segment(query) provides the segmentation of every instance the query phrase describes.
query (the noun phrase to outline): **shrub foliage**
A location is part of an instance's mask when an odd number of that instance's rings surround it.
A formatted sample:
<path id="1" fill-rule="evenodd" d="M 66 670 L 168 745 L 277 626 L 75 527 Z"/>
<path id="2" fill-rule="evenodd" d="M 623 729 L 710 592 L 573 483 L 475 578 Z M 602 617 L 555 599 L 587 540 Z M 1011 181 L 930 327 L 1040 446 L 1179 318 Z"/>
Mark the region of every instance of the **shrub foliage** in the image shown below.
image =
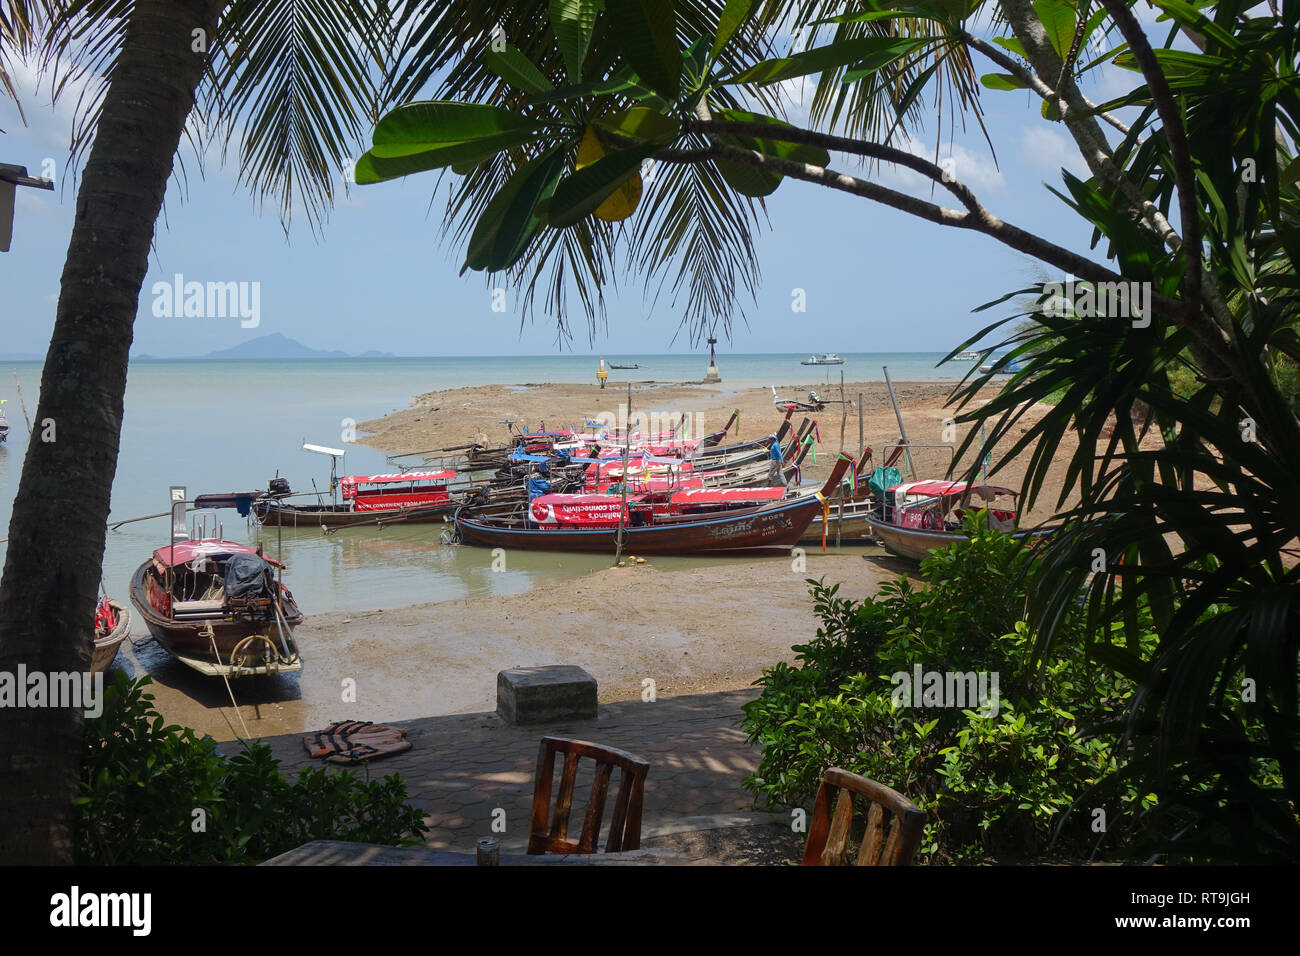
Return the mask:
<path id="1" fill-rule="evenodd" d="M 106 689 L 102 715 L 85 723 L 85 751 L 78 794 L 77 862 L 86 864 L 139 865 L 198 864 L 255 864 L 311 840 L 326 839 L 399 845 L 420 843 L 426 830 L 422 811 L 407 804 L 406 783 L 397 774 L 378 780 L 362 779 L 355 771 L 331 772 L 321 768 L 304 768 L 292 779 L 283 775 L 267 744 L 254 743 L 229 758 L 220 753 L 214 740 L 165 722 L 145 689 L 151 677 L 132 681 L 119 671 Z"/>

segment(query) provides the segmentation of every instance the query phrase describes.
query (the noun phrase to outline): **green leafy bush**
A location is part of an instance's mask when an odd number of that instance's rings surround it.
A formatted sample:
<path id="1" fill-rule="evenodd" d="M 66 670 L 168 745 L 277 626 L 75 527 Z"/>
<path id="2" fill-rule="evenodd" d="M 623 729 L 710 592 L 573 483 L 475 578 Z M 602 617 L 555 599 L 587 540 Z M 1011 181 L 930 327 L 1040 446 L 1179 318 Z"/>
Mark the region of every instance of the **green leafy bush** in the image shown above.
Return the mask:
<path id="1" fill-rule="evenodd" d="M 930 586 L 917 590 L 906 576 L 882 585 L 878 596 L 858 602 L 838 596 L 838 586 L 809 581 L 820 626 L 813 641 L 795 647 L 796 664 L 780 663 L 764 672 L 760 697 L 745 706 L 742 725 L 763 756 L 745 785 L 767 806 L 809 806 L 824 772 L 833 765 L 881 781 L 916 801 L 930 816 L 917 859 L 940 862 L 1089 855 L 1098 841 L 1092 807 L 1106 809 L 1108 830 L 1155 799 L 1127 783 L 1090 802 L 1096 783 L 1117 769 L 1109 735 L 1097 735 L 1096 728 L 1119 717 L 1132 690 L 1126 682 L 1077 653 L 1048 661 L 1042 669 L 1028 668 L 1033 640 L 1023 619 L 1028 553 L 1013 538 L 970 522 L 968 539 L 932 555 L 922 565 Z M 894 678 L 920 665 L 923 672 L 984 672 L 998 675 L 996 707 L 915 707 Z M 1153 636 L 1144 628 L 1141 640 L 1150 643 Z"/>
<path id="2" fill-rule="evenodd" d="M 255 864 L 310 840 L 327 839 L 400 845 L 420 843 L 427 829 L 421 811 L 408 805 L 405 781 L 395 774 L 378 781 L 361 779 L 355 771 L 331 772 L 319 767 L 301 769 L 293 779 L 285 778 L 266 744 L 255 743 L 231 757 L 222 756 L 212 738 L 200 738 L 190 729 L 166 724 L 145 691 L 149 676 L 133 682 L 119 671 L 105 691 L 102 715 L 86 722 L 84 737 L 86 748 L 76 806 L 78 810 L 77 862 L 89 864 Z"/>

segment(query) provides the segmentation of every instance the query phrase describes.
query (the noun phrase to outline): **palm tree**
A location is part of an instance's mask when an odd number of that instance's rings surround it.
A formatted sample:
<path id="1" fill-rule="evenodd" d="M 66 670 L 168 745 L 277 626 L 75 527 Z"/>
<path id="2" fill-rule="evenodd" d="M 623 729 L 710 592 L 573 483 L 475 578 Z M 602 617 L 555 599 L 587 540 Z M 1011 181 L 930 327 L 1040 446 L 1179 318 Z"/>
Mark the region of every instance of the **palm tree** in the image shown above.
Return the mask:
<path id="1" fill-rule="evenodd" d="M 57 441 L 29 443 L 14 504 L 0 594 L 0 672 L 85 672 L 89 666 L 91 630 L 119 443 L 129 350 L 150 244 L 180 141 L 201 131 L 242 131 L 241 179 L 259 200 L 274 200 L 287 227 L 295 208 L 303 210 L 314 229 L 323 221 L 363 123 L 427 85 L 474 94 L 499 84 L 481 69 L 480 50 L 498 28 L 517 46 L 543 34 L 551 5 L 545 0 L 487 0 L 472 4 L 416 2 L 393 6 L 383 0 L 3 0 L 0 4 L 0 88 L 12 93 L 7 67 L 11 53 L 36 56 L 59 77 L 56 94 L 79 72 L 103 81 L 101 98 L 92 97 L 74 136 L 74 156 L 87 149 L 51 343 L 45 361 L 36 421 L 53 420 Z M 80 750 L 81 710 L 0 708 L 0 733 L 6 741 L 0 772 L 0 858 L 11 863 L 67 863 L 72 857 L 72 808 Z M 681 11 L 689 29 L 717 22 L 721 0 L 688 0 Z M 715 204 L 734 219 L 742 203 L 726 196 Z M 732 223 L 731 239 L 746 234 Z"/>
<path id="2" fill-rule="evenodd" d="M 14 506 L 0 598 L 0 671 L 87 672 L 90 660 L 90 626 L 99 583 L 112 479 L 115 472 L 132 328 L 154 228 L 176 152 L 207 58 L 191 52 L 193 29 L 215 34 L 221 4 L 215 0 L 138 0 L 131 9 L 78 194 L 74 226 L 62 279 L 54 331 L 44 367 L 36 421 L 54 421 L 56 441 L 30 441 Z M 0 766 L 0 795 L 10 810 L 0 827 L 5 858 L 12 863 L 70 862 L 73 845 L 70 814 L 80 754 L 80 710 L 5 709 L 0 714 L 7 754 Z"/>

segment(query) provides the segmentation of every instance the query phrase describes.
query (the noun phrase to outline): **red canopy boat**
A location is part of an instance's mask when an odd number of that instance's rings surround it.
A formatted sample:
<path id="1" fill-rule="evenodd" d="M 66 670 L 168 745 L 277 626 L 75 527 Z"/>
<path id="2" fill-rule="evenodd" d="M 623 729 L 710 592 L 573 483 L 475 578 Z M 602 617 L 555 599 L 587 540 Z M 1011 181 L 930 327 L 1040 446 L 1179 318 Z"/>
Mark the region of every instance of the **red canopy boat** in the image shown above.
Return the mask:
<path id="1" fill-rule="evenodd" d="M 826 499 L 838 485 L 852 462 L 841 454 L 828 480 L 819 493 L 780 500 L 757 506 L 687 515 L 662 514 L 642 501 L 629 498 L 629 512 L 623 532 L 624 550 L 632 554 L 681 554 L 688 555 L 786 552 L 796 543 L 815 514 L 826 509 Z M 531 518 L 511 518 L 456 515 L 456 525 L 461 542 L 475 546 L 581 552 L 614 553 L 618 532 L 618 508 L 614 508 L 615 521 L 600 527 L 581 527 L 581 521 L 570 522 L 573 526 L 544 528 Z M 601 496 L 617 501 L 616 496 Z"/>
<path id="2" fill-rule="evenodd" d="M 440 522 L 458 505 L 448 485 L 459 476 L 455 469 L 367 475 L 348 475 L 338 480 L 344 500 L 342 504 L 292 504 L 270 496 L 254 501 L 253 511 L 263 525 L 329 527 L 353 525 L 388 516 L 412 522 Z"/>
<path id="3" fill-rule="evenodd" d="M 130 598 L 157 642 L 175 658 L 204 674 L 234 676 L 298 671 L 303 666 L 291 632 L 304 618 L 291 593 L 275 577 L 272 569 L 281 566 L 271 558 L 245 545 L 216 539 L 184 540 L 158 549 L 136 571 L 130 584 Z"/>
<path id="4" fill-rule="evenodd" d="M 1021 537 L 1040 532 L 1018 532 L 1017 491 L 1000 486 L 943 480 L 922 480 L 897 485 L 886 489 L 883 505 L 878 514 L 869 515 L 866 520 L 872 532 L 892 554 L 920 562 L 933 550 L 946 547 L 967 537 L 962 529 L 968 510 L 986 511 L 989 527 Z M 1007 499 L 1008 507 L 992 507 L 1000 499 Z"/>

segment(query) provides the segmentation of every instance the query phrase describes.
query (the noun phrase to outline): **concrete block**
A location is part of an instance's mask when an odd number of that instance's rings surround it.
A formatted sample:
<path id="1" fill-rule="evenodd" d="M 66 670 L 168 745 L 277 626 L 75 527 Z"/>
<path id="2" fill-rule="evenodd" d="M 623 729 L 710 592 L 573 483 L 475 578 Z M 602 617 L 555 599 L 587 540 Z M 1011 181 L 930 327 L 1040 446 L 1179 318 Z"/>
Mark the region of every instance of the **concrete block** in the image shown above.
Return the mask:
<path id="1" fill-rule="evenodd" d="M 597 681 L 581 667 L 570 665 L 547 665 L 503 670 L 497 674 L 497 713 L 506 723 L 514 725 L 537 724 L 575 719 L 594 719 L 597 715 Z"/>

